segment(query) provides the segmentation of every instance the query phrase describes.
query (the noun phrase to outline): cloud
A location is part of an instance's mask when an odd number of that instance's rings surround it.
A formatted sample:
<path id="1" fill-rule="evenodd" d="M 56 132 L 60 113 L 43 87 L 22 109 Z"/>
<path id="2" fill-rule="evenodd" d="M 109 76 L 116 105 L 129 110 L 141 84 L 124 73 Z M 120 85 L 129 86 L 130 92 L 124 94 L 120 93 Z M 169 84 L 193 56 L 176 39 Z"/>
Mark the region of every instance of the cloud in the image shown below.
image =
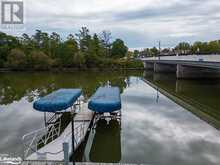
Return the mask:
<path id="1" fill-rule="evenodd" d="M 113 37 L 116 38 L 118 37 L 124 39 L 130 48 L 139 47 L 150 47 L 155 45 L 161 39 L 163 46 L 175 46 L 176 42 L 185 41 L 192 42 L 198 40 L 206 40 L 219 39 L 220 29 L 218 28 L 220 24 L 220 0 L 211 0 L 207 1 L 201 0 L 166 0 L 122 0 L 118 1 L 108 0 L 40 0 L 25 0 L 25 28 L 27 33 L 33 33 L 35 29 L 41 29 L 49 32 L 56 31 L 60 33 L 64 36 L 69 33 L 75 33 L 81 26 L 86 26 L 90 29 L 92 33 L 96 32 L 98 33 L 106 29 L 112 31 Z M 16 31 L 11 33 L 17 33 Z"/>

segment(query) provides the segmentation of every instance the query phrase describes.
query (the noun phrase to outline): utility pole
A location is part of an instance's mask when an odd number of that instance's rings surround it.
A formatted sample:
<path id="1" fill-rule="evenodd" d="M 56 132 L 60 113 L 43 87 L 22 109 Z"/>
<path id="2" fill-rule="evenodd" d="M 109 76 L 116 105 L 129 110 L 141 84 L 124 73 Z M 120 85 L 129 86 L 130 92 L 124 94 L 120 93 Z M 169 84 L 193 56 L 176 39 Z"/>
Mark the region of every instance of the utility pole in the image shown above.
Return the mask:
<path id="1" fill-rule="evenodd" d="M 158 55 L 160 61 L 160 59 L 161 47 L 161 42 L 159 40 L 159 54 Z"/>

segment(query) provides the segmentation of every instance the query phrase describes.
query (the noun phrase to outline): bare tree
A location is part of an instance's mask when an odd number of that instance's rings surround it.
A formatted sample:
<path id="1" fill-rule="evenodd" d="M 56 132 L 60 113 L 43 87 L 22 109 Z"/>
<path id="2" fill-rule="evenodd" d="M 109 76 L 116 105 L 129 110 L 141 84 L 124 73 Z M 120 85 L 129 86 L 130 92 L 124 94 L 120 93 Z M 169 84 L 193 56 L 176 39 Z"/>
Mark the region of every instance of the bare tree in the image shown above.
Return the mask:
<path id="1" fill-rule="evenodd" d="M 102 31 L 100 38 L 100 39 L 102 42 L 105 49 L 105 55 L 108 56 L 110 55 L 110 49 L 111 45 L 110 42 L 112 38 L 111 36 L 111 32 L 106 30 Z"/>

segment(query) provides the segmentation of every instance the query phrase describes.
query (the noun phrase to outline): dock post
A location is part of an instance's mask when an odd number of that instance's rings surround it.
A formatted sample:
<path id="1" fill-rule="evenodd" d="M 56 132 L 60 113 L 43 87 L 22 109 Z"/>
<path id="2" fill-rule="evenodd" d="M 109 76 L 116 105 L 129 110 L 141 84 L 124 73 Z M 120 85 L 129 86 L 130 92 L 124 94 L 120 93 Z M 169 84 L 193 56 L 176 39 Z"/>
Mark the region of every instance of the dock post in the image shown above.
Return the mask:
<path id="1" fill-rule="evenodd" d="M 63 145 L 64 159 L 64 165 L 69 165 L 69 144 L 66 142 L 64 142 Z"/>
<path id="2" fill-rule="evenodd" d="M 75 157 L 74 150 L 75 148 L 74 143 L 75 139 L 74 130 L 74 120 L 75 106 L 73 110 L 72 108 L 71 114 L 71 118 L 72 128 L 72 164 L 75 165 Z"/>

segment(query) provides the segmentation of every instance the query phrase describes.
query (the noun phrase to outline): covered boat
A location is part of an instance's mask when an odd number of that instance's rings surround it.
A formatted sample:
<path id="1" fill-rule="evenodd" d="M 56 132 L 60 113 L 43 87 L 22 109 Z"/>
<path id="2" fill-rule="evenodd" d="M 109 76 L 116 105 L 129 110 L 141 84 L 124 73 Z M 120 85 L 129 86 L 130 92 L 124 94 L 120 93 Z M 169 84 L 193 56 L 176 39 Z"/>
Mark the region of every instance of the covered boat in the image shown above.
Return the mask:
<path id="1" fill-rule="evenodd" d="M 88 107 L 89 109 L 98 113 L 103 113 L 108 112 L 110 113 L 115 111 L 119 111 L 121 108 L 121 104 L 120 91 L 118 87 L 99 87 L 96 92 L 91 98 L 89 102 Z"/>
<path id="2" fill-rule="evenodd" d="M 60 89 L 48 95 L 43 97 L 34 102 L 33 108 L 44 113 L 45 126 L 43 128 L 35 130 L 31 132 L 24 135 L 22 139 L 24 146 L 24 160 L 37 161 L 56 161 L 63 162 L 65 159 L 65 162 L 69 162 L 69 159 L 72 154 L 80 145 L 85 139 L 90 127 L 90 123 L 92 122 L 93 116 L 94 113 L 88 110 L 87 106 L 84 104 L 80 97 L 82 93 L 81 89 Z M 79 110 L 76 114 L 76 110 Z M 48 116 L 49 120 L 46 120 Z M 70 112 L 67 110 L 71 110 Z"/>
<path id="3" fill-rule="evenodd" d="M 39 99 L 40 100 L 35 101 L 33 106 L 36 110 L 44 112 L 54 112 L 65 110 L 72 106 L 75 103 L 82 93 L 82 90 L 80 89 L 60 89 L 46 96 Z"/>

